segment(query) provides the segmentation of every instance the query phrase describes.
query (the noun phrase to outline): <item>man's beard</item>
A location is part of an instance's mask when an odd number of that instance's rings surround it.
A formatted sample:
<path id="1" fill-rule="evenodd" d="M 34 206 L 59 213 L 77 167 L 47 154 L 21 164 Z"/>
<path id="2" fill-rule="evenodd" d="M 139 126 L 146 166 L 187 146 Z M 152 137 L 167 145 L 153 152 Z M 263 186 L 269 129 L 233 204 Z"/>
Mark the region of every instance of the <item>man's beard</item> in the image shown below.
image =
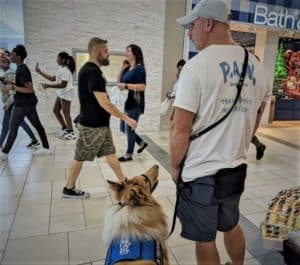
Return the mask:
<path id="1" fill-rule="evenodd" d="M 110 63 L 108 58 L 104 59 L 105 58 L 98 58 L 98 60 L 102 67 L 103 66 L 108 66 L 109 64 Z"/>

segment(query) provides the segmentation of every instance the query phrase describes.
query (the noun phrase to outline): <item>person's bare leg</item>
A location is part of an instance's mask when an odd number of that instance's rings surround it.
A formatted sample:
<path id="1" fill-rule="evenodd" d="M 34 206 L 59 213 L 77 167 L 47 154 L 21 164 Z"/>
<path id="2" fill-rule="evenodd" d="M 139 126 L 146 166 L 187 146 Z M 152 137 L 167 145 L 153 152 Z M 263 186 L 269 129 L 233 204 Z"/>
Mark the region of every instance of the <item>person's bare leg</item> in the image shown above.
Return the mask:
<path id="1" fill-rule="evenodd" d="M 213 242 L 196 242 L 196 254 L 197 264 L 200 265 L 220 265 L 220 260 L 218 252 L 216 246 L 215 241 L 211 241 Z"/>
<path id="2" fill-rule="evenodd" d="M 66 125 L 62 115 L 61 114 L 61 109 L 62 109 L 60 100 L 57 96 L 53 109 L 53 112 L 55 115 L 62 128 L 66 128 Z"/>
<path id="3" fill-rule="evenodd" d="M 106 156 L 107 161 L 109 165 L 112 169 L 119 180 L 121 182 L 123 182 L 125 179 L 125 177 L 121 169 L 120 162 L 118 160 L 117 156 L 114 154 Z"/>
<path id="4" fill-rule="evenodd" d="M 67 129 L 69 131 L 73 131 L 71 115 L 70 114 L 71 105 L 71 101 L 63 100 L 65 99 L 60 99 L 62 110 L 65 120 Z"/>
<path id="5" fill-rule="evenodd" d="M 228 232 L 224 232 L 224 241 L 225 247 L 232 261 L 232 265 L 243 265 L 245 252 L 245 239 L 242 231 L 239 225 L 236 225 L 232 230 Z"/>
<path id="6" fill-rule="evenodd" d="M 71 166 L 69 175 L 68 180 L 66 186 L 66 188 L 71 189 L 75 187 L 75 184 L 78 177 L 81 171 L 83 163 L 83 161 L 81 161 L 73 160 Z"/>

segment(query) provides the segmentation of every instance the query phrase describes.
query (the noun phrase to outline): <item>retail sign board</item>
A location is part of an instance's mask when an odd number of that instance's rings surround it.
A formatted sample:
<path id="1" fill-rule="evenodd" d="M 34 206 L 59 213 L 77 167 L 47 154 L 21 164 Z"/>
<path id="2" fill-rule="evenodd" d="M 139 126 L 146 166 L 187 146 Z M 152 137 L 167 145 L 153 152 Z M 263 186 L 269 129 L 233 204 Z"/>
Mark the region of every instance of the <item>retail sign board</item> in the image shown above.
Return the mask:
<path id="1" fill-rule="evenodd" d="M 252 24 L 280 29 L 296 31 L 300 31 L 300 0 L 223 0 L 227 5 L 230 10 L 232 21 L 249 23 Z M 199 1 L 203 0 L 192 0 L 192 9 Z"/>
<path id="2" fill-rule="evenodd" d="M 245 0 L 247 1 L 256 3 L 260 3 L 281 7 L 293 9 L 300 9 L 300 1 L 298 0 Z"/>
<path id="3" fill-rule="evenodd" d="M 253 24 L 258 25 L 280 29 L 284 29 L 296 31 L 300 31 L 300 0 L 224 0 L 228 5 L 231 10 L 232 20 L 235 21 L 244 22 Z"/>
<path id="4" fill-rule="evenodd" d="M 271 27 L 279 28 L 284 29 L 288 29 L 300 31 L 300 10 L 298 9 L 292 9 L 281 7 L 263 4 L 256 4 L 254 14 L 254 18 L 253 23 L 259 25 L 263 25 Z"/>

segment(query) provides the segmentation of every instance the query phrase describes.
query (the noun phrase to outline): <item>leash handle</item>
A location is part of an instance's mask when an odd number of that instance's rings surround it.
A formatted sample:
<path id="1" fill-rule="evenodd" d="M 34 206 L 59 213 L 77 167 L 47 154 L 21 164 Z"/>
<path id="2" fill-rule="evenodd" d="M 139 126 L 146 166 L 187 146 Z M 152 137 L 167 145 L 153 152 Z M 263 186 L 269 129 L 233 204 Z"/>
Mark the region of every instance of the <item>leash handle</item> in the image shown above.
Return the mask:
<path id="1" fill-rule="evenodd" d="M 177 183 L 176 184 L 176 199 L 174 211 L 172 223 L 171 229 L 167 238 L 169 238 L 174 231 L 176 224 L 176 218 L 178 206 L 179 196 L 180 191 L 184 184 L 184 183 L 180 177 Z M 181 176 L 185 159 L 185 157 L 184 157 L 180 165 L 180 176 Z"/>

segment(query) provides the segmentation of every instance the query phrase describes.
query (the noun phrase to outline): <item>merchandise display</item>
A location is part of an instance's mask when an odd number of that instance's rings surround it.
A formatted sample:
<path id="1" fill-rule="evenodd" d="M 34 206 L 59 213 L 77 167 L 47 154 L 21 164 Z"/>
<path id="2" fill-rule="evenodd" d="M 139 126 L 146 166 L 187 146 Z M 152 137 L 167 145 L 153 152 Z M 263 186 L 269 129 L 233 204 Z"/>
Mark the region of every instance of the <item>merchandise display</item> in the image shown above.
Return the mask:
<path id="1" fill-rule="evenodd" d="M 287 238 L 289 233 L 292 233 L 300 230 L 300 186 L 298 187 L 280 191 L 269 203 L 267 210 L 263 217 L 261 225 L 261 229 L 262 235 L 264 242 L 264 247 L 278 250 L 283 251 L 283 241 Z"/>
<path id="2" fill-rule="evenodd" d="M 279 45 L 279 49 L 277 55 L 275 67 L 274 78 L 273 90 L 273 94 L 279 99 L 283 98 L 300 99 L 300 51 L 297 50 L 298 46 L 291 46 L 293 49 L 286 49 L 284 44 L 286 43 L 282 40 Z"/>

